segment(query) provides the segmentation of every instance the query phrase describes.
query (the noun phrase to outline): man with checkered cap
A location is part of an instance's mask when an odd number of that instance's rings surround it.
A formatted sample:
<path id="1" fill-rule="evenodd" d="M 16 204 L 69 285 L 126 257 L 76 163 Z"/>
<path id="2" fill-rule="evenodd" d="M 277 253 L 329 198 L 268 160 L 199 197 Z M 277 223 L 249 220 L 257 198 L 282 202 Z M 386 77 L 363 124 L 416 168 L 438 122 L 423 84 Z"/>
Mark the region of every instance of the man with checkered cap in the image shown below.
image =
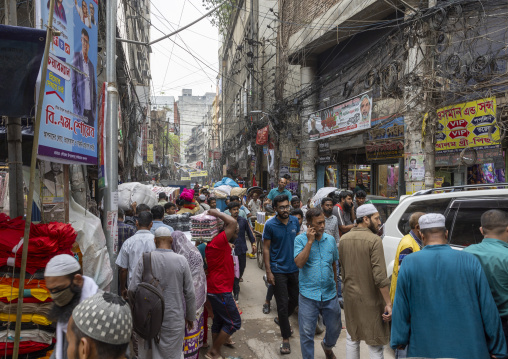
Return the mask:
<path id="1" fill-rule="evenodd" d="M 499 314 L 490 290 L 488 282 L 478 259 L 472 254 L 453 249 L 448 244 L 448 232 L 445 226 L 445 218 L 442 214 L 430 213 L 419 218 L 420 231 L 422 235 L 423 249 L 406 257 L 399 273 L 395 295 L 390 343 L 392 348 L 401 348 L 408 345 L 408 357 L 443 358 L 463 358 L 488 359 L 492 357 L 502 358 L 506 356 L 506 344 Z"/>
<path id="2" fill-rule="evenodd" d="M 107 292 L 100 292 L 80 303 L 73 311 L 68 323 L 67 340 L 69 344 L 67 350 L 67 355 L 69 359 L 112 359 L 125 358 L 125 353 L 131 338 L 132 328 L 132 319 L 130 307 L 122 298 L 115 294 Z"/>

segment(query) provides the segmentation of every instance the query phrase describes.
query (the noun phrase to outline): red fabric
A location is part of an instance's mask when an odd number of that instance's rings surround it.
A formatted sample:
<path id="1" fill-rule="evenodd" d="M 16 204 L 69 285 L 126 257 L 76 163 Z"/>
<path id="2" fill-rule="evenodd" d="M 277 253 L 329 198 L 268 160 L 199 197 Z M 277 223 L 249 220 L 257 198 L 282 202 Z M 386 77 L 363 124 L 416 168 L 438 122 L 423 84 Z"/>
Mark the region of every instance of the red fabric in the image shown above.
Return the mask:
<path id="1" fill-rule="evenodd" d="M 255 175 L 253 175 L 253 180 L 252 185 L 253 187 L 257 187 L 258 186 L 257 183 Z"/>
<path id="2" fill-rule="evenodd" d="M 27 354 L 39 351 L 49 347 L 50 345 L 33 341 L 21 341 L 19 344 L 19 354 Z M 14 343 L 10 342 L 8 343 L 0 343 L 0 351 L 2 355 L 12 355 L 13 353 Z"/>
<path id="3" fill-rule="evenodd" d="M 267 124 L 267 126 L 262 128 L 257 131 L 256 142 L 257 145 L 264 145 L 267 143 L 268 139 L 269 130 L 269 126 Z"/>
<path id="4" fill-rule="evenodd" d="M 28 245 L 27 272 L 33 274 L 39 269 L 43 269 L 52 257 L 59 254 L 68 254 L 72 255 L 71 249 L 77 235 L 71 225 L 57 222 L 52 222 L 48 224 L 31 224 L 29 241 Z M 25 221 L 20 217 L 12 219 L 3 214 L 0 214 L 0 236 L 2 239 L 0 242 L 0 266 L 7 265 L 8 258 L 16 256 L 12 251 L 22 240 L 24 233 Z M 21 265 L 22 249 L 21 245 L 17 251 L 15 264 L 18 269 Z"/>
<path id="5" fill-rule="evenodd" d="M 226 235 L 224 231 L 223 231 L 214 237 L 210 243 L 208 243 L 205 249 L 205 255 L 208 267 L 208 274 L 207 281 L 208 293 L 214 294 L 229 293 L 233 291 L 234 277 L 234 266 L 232 254 L 232 249 L 229 244 Z"/>
<path id="6" fill-rule="evenodd" d="M 24 297 L 23 299 L 23 303 L 37 303 L 35 304 L 43 303 L 52 302 L 52 300 L 53 299 L 49 298 L 43 302 L 36 298 L 30 297 Z M 9 302 L 7 298 L 5 297 L 1 297 L 0 300 L 0 302 L 7 303 L 13 303 L 13 304 L 18 302 L 18 299 L 16 298 Z"/>

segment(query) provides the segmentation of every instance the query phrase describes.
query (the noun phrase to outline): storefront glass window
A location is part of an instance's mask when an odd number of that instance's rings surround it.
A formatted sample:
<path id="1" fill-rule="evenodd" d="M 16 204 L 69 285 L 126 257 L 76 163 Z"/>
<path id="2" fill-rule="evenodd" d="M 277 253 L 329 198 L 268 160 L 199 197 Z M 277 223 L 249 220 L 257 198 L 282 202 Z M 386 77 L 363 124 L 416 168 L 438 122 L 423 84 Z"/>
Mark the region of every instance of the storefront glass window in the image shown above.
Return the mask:
<path id="1" fill-rule="evenodd" d="M 378 165 L 379 171 L 379 180 L 377 184 L 377 194 L 384 197 L 398 197 L 399 168 L 399 164 L 392 164 L 384 165 Z"/>
<path id="2" fill-rule="evenodd" d="M 370 188 L 371 184 L 371 169 L 370 165 L 348 165 L 348 189 L 355 192 L 360 189 L 364 190 L 367 194 L 371 194 Z"/>

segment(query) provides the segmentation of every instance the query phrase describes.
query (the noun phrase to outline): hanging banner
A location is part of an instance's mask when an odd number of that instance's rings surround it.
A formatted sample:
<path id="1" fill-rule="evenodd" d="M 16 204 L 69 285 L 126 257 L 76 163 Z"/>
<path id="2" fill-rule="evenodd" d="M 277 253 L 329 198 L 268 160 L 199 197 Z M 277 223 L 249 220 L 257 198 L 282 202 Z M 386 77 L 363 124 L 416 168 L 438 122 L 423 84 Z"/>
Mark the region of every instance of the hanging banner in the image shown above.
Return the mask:
<path id="1" fill-rule="evenodd" d="M 499 145 L 500 133 L 496 120 L 496 97 L 491 97 L 474 101 L 462 103 L 442 108 L 437 110 L 438 124 L 437 129 L 435 150 L 441 153 L 445 153 L 458 152 L 465 148 L 472 148 L 481 149 Z M 489 136 L 489 129 L 491 129 L 491 134 L 492 140 Z"/>
<path id="2" fill-rule="evenodd" d="M 39 157 L 63 163 L 97 164 L 97 108 L 98 103 L 96 69 L 97 65 L 97 20 L 95 12 L 98 7 L 98 0 L 84 0 L 78 1 L 64 0 L 55 2 L 54 17 L 52 26 L 62 34 L 53 38 L 48 61 L 48 69 L 46 78 L 42 79 L 45 83 L 38 152 Z M 49 2 L 42 0 L 36 0 L 36 23 L 46 25 L 48 20 L 49 10 Z"/>
<path id="3" fill-rule="evenodd" d="M 267 125 L 266 127 L 262 128 L 257 131 L 256 142 L 257 145 L 264 145 L 267 143 L 268 139 L 269 130 L 269 126 Z"/>
<path id="4" fill-rule="evenodd" d="M 154 160 L 154 145 L 152 144 L 148 144 L 147 147 L 147 162 L 152 163 Z"/>
<path id="5" fill-rule="evenodd" d="M 195 172 L 190 172 L 190 176 L 191 178 L 200 177 L 204 177 L 208 176 L 208 172 L 206 171 L 197 171 Z"/>
<path id="6" fill-rule="evenodd" d="M 105 81 L 102 87 L 100 99 L 99 115 L 98 128 L 99 133 L 98 136 L 98 187 L 103 188 L 107 187 L 106 169 L 105 171 L 106 163 L 105 152 L 106 146 L 105 118 L 107 111 L 107 100 L 108 92 L 106 91 L 107 85 Z"/>
<path id="7" fill-rule="evenodd" d="M 309 116 L 308 125 L 309 140 L 314 141 L 326 138 L 358 131 L 371 128 L 371 122 L 372 100 L 368 92 L 331 107 L 319 111 Z"/>
<path id="8" fill-rule="evenodd" d="M 294 158 L 291 158 L 290 161 L 290 167 L 289 169 L 290 173 L 299 173 L 300 171 L 300 167 L 298 159 Z"/>

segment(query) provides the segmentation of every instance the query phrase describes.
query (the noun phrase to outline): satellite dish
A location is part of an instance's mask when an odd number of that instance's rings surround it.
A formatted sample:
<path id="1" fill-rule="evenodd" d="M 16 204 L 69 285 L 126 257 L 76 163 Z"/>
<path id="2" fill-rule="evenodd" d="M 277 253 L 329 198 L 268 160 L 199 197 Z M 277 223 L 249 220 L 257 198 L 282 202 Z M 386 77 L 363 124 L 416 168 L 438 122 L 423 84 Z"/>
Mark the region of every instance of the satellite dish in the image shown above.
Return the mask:
<path id="1" fill-rule="evenodd" d="M 460 155 L 460 159 L 463 164 L 469 166 L 471 166 L 475 164 L 477 160 L 477 153 L 475 149 L 471 148 L 465 148 L 461 151 Z"/>

